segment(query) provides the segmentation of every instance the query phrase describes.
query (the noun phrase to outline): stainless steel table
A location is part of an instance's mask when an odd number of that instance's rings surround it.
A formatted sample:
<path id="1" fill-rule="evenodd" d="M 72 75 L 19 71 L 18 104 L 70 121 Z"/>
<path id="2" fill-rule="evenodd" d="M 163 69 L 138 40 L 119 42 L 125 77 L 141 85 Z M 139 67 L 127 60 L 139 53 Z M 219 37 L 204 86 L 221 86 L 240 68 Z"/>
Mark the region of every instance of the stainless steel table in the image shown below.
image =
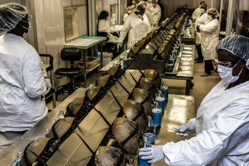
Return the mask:
<path id="1" fill-rule="evenodd" d="M 195 117 L 195 101 L 194 97 L 190 96 L 178 95 L 169 95 L 168 102 L 163 115 L 161 126 L 159 133 L 156 135 L 155 144 L 156 145 L 163 145 L 169 142 L 178 142 L 192 137 L 190 136 L 184 138 L 177 135 L 176 134 L 172 129 L 173 127 L 177 127 L 182 124 L 188 122 L 190 119 Z M 153 165 L 151 166 L 166 166 L 165 162 L 166 161 L 162 160 L 151 164 Z M 135 162 L 133 166 L 137 166 L 137 162 Z"/>
<path id="2" fill-rule="evenodd" d="M 194 67 L 195 63 L 194 58 L 195 60 L 196 49 L 194 45 L 182 45 L 181 51 L 178 56 L 172 73 L 169 73 L 161 74 L 161 78 L 169 79 L 186 80 L 186 88 L 185 95 L 189 95 L 190 90 L 194 85 L 191 81 L 194 77 Z"/>
<path id="3" fill-rule="evenodd" d="M 186 86 L 185 95 L 189 95 L 190 91 L 190 88 L 193 87 L 193 84 L 191 80 L 194 78 L 194 69 L 195 61 L 194 61 L 196 53 L 196 49 L 195 45 L 187 45 L 183 44 L 180 52 L 175 63 L 175 65 L 173 71 L 174 72 L 165 72 L 164 74 L 160 74 L 161 78 L 170 79 L 182 80 L 186 80 Z M 124 57 L 128 54 L 129 50 L 130 49 L 128 49 L 118 56 L 108 64 L 99 70 L 104 74 L 109 70 L 110 66 L 110 64 L 119 61 L 120 64 L 123 65 L 123 57 Z"/>

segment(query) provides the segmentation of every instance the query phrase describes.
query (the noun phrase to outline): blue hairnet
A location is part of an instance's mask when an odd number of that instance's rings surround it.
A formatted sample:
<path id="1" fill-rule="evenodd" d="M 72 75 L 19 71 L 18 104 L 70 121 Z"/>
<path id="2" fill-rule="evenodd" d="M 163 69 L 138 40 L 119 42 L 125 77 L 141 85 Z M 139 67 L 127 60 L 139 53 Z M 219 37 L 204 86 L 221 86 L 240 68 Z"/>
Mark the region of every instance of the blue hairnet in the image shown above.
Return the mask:
<path id="1" fill-rule="evenodd" d="M 8 3 L 6 4 L 0 5 L 0 33 L 7 32 L 13 30 L 16 26 L 28 13 L 27 8 L 21 5 L 22 4 L 14 3 Z"/>
<path id="2" fill-rule="evenodd" d="M 228 51 L 237 57 L 246 61 L 246 66 L 249 70 L 249 38 L 239 35 L 233 35 L 229 36 L 220 41 L 218 45 L 216 47 L 216 51 L 218 54 L 218 50 L 223 49 L 221 50 L 226 50 Z"/>

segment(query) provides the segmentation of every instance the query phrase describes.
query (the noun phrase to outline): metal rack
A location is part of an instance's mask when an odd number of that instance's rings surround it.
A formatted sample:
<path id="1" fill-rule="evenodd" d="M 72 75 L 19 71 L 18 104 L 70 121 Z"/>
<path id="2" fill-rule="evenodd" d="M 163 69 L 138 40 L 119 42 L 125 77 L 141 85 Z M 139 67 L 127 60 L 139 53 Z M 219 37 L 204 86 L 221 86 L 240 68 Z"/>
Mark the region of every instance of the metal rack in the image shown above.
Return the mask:
<path id="1" fill-rule="evenodd" d="M 110 128 L 106 121 L 107 120 L 109 124 L 112 124 L 119 113 L 121 109 L 119 105 L 109 90 L 104 97 L 95 107 L 98 111 L 99 109 L 101 113 L 105 118 L 105 119 L 94 109 L 91 110 L 87 116 L 79 125 L 79 126 L 71 136 L 66 140 L 49 160 L 46 164 L 56 166 L 67 165 L 87 165 L 93 155 L 91 151 L 96 151 L 99 145 L 103 139 Z M 119 81 L 131 94 L 132 92 L 141 78 L 142 74 L 138 71 L 131 71 L 125 73 L 125 75 L 120 77 Z M 124 101 L 126 101 L 129 96 L 129 94 L 124 90 L 120 84 L 116 82 L 114 86 L 111 89 L 111 90 L 120 104 L 123 105 Z M 90 151 L 85 143 L 80 139 L 78 135 L 80 135 L 91 149 Z M 131 72 L 136 80 L 135 82 L 130 74 Z"/>

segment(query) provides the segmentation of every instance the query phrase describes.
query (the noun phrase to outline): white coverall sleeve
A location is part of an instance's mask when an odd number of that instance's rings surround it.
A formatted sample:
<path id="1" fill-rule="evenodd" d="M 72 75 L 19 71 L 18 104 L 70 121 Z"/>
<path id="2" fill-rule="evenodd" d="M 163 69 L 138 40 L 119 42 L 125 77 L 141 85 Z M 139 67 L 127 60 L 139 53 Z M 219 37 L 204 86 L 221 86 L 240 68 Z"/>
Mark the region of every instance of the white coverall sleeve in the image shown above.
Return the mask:
<path id="1" fill-rule="evenodd" d="M 215 31 L 218 27 L 218 25 L 219 25 L 217 21 L 213 21 L 205 25 L 200 25 L 200 30 L 207 33 L 211 33 Z"/>
<path id="2" fill-rule="evenodd" d="M 47 90 L 46 85 L 44 80 L 44 76 L 42 70 L 42 63 L 40 57 L 34 49 L 32 48 L 31 50 L 30 48 L 25 56 L 23 63 L 23 78 L 25 87 L 25 91 L 28 97 L 29 96 L 31 98 L 35 98 L 41 96 Z"/>
<path id="3" fill-rule="evenodd" d="M 161 8 L 159 6 L 157 13 L 157 14 L 153 21 L 154 23 L 154 25 L 158 24 L 160 20 L 161 16 Z"/>
<path id="4" fill-rule="evenodd" d="M 192 19 L 194 20 L 198 18 L 199 17 L 198 12 L 198 8 L 196 9 L 195 10 L 192 15 Z"/>
<path id="5" fill-rule="evenodd" d="M 171 142 L 164 145 L 163 149 L 165 156 L 165 162 L 170 165 L 179 166 L 196 166 L 205 165 L 214 161 L 227 154 L 233 150 L 239 142 L 243 141 L 248 137 L 249 131 L 249 113 L 248 96 L 245 95 L 238 100 L 227 107 L 219 116 L 216 123 L 209 129 L 198 134 L 197 136 L 187 140 L 176 143 Z"/>
<path id="6" fill-rule="evenodd" d="M 118 43 L 122 43 L 124 39 L 125 39 L 128 32 L 129 32 L 131 28 L 131 24 L 130 23 L 131 17 L 128 17 L 123 26 L 123 28 L 120 33 L 119 40 L 118 38 Z"/>

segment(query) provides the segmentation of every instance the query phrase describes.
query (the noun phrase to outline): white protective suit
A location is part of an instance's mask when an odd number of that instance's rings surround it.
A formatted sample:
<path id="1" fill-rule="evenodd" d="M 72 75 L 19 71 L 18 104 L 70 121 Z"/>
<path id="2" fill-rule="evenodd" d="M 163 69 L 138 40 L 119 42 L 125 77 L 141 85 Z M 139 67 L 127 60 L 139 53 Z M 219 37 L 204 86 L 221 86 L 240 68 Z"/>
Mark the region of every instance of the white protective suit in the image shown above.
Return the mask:
<path id="1" fill-rule="evenodd" d="M 199 7 L 197 8 L 196 8 L 192 15 L 192 19 L 195 20 L 201 15 L 201 8 Z"/>
<path id="2" fill-rule="evenodd" d="M 150 22 L 151 26 L 155 27 L 159 25 L 158 24 L 161 18 L 161 7 L 157 4 L 156 3 L 156 8 L 154 8 L 152 3 L 151 3 L 147 5 L 147 8 L 145 13 L 147 16 Z"/>
<path id="3" fill-rule="evenodd" d="M 123 17 L 123 21 L 124 23 L 127 19 L 129 15 L 128 14 L 127 12 Z"/>
<path id="4" fill-rule="evenodd" d="M 104 19 L 100 19 L 102 20 L 99 20 L 98 27 L 98 31 L 101 32 L 106 32 L 108 35 L 109 40 L 106 42 L 117 43 L 118 39 L 119 38 L 115 36 L 110 33 L 114 33 L 115 31 L 115 29 L 110 27 L 109 21 Z"/>
<path id="5" fill-rule="evenodd" d="M 215 161 L 214 165 L 223 166 L 245 166 L 249 165 L 249 114 L 249 82 L 246 82 L 230 89 L 225 90 L 228 84 L 222 81 L 217 84 L 203 100 L 198 110 L 196 119 L 190 119 L 194 121 L 196 126 L 196 136 L 188 140 L 182 141 L 175 143 L 171 142 L 164 145 L 163 150 L 166 157 L 165 160 L 167 164 L 177 166 L 202 166 Z"/>
<path id="6" fill-rule="evenodd" d="M 199 17 L 197 19 L 196 18 L 195 27 L 196 30 L 196 26 L 199 25 L 205 25 L 206 24 L 208 20 L 207 19 L 208 14 L 206 13 L 203 14 Z M 196 42 L 195 40 L 196 45 L 200 45 L 201 43 L 201 33 L 196 31 Z"/>
<path id="7" fill-rule="evenodd" d="M 122 43 L 124 39 L 125 39 L 128 32 L 129 32 L 128 40 L 127 45 L 128 48 L 135 44 L 138 41 L 147 36 L 147 35 L 151 30 L 150 22 L 145 14 L 143 16 L 143 20 L 138 17 L 135 13 L 131 13 L 128 18 L 124 24 L 123 27 L 122 31 L 120 32 L 120 36 L 118 40 L 119 43 Z"/>
<path id="8" fill-rule="evenodd" d="M 216 54 L 215 48 L 218 44 L 219 43 L 219 39 L 220 25 L 218 19 L 214 19 L 208 22 L 204 25 L 200 25 L 201 37 L 201 45 L 202 53 L 205 61 L 206 60 L 214 60 L 217 56 L 217 52 Z"/>
<path id="9" fill-rule="evenodd" d="M 0 104 L 0 132 L 13 131 L 23 131 L 28 130 L 31 128 L 43 118 L 47 115 L 47 109 L 44 98 L 42 99 L 41 95 L 46 91 L 46 87 L 42 70 L 42 63 L 40 57 L 37 53 L 35 49 L 30 45 L 21 37 L 11 34 L 6 34 L 0 37 Z"/>

